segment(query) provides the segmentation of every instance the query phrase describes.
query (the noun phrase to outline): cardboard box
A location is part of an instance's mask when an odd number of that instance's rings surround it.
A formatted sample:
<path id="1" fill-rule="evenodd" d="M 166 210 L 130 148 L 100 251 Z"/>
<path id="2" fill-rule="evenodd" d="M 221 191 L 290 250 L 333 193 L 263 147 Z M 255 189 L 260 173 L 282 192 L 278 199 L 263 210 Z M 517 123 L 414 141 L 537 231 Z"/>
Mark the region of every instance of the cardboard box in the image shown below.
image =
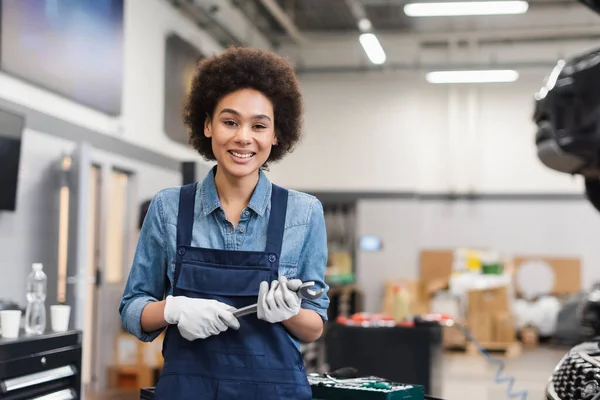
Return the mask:
<path id="1" fill-rule="evenodd" d="M 468 328 L 473 336 L 477 341 L 482 343 L 489 342 L 493 341 L 493 316 L 485 313 L 481 314 L 473 313 L 475 314 L 469 314 L 467 321 L 468 321 Z"/>
<path id="2" fill-rule="evenodd" d="M 470 290 L 467 294 L 467 315 L 485 314 L 490 315 L 494 315 L 500 313 L 510 313 L 509 299 L 507 287 L 496 287 L 498 288 L 493 288 L 477 290 Z"/>
<path id="3" fill-rule="evenodd" d="M 436 286 L 440 289 L 447 287 L 452 273 L 452 266 L 454 255 L 454 249 L 439 249 L 437 250 L 429 249 L 420 251 L 419 270 L 419 280 L 427 285 L 432 282 L 436 282 Z"/>
<path id="4" fill-rule="evenodd" d="M 515 266 L 514 282 L 515 290 L 519 295 L 519 286 L 516 279 L 520 265 L 528 261 L 542 261 L 547 263 L 553 270 L 555 275 L 554 286 L 550 294 L 556 296 L 578 293 L 581 289 L 581 259 L 573 257 L 554 257 L 532 256 L 525 256 L 522 255 L 514 257 L 514 268 Z"/>
<path id="5" fill-rule="evenodd" d="M 522 343 L 526 347 L 537 347 L 539 340 L 539 334 L 536 328 L 527 326 L 528 327 L 523 327 L 520 331 L 520 335 Z"/>
<path id="6" fill-rule="evenodd" d="M 515 321 L 513 317 L 510 313 L 498 313 L 493 316 L 493 341 L 498 342 L 507 343 L 511 343 L 516 341 L 516 336 Z"/>

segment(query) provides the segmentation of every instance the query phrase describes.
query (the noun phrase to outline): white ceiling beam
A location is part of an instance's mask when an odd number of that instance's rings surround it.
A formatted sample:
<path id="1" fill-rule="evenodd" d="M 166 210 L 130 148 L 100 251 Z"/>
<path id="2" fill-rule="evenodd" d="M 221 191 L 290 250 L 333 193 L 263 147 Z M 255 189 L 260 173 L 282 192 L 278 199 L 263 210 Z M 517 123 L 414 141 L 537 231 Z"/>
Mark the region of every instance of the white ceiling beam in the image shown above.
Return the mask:
<path id="1" fill-rule="evenodd" d="M 367 19 L 367 16 L 365 8 L 364 8 L 362 3 L 361 3 L 357 0 L 345 0 L 346 5 L 347 5 L 354 17 L 357 22 L 364 18 L 365 19 Z"/>
<path id="2" fill-rule="evenodd" d="M 375 67 L 364 61 L 364 56 L 355 34 L 340 35 L 321 39 L 309 48 L 299 49 L 292 46 L 281 48 L 279 52 L 294 60 L 297 67 L 302 73 L 313 72 L 341 72 L 355 70 L 434 68 L 444 65 L 459 67 L 466 65 L 497 65 L 543 66 L 555 63 L 559 58 L 568 57 L 598 47 L 598 37 L 600 37 L 600 27 L 573 26 L 560 28 L 507 30 L 490 32 L 480 31 L 470 31 L 456 32 L 450 37 L 446 34 L 418 34 L 412 35 L 378 34 L 381 44 L 387 49 L 388 67 Z M 470 46 L 452 49 L 448 46 L 423 46 L 423 42 L 455 43 L 459 42 L 476 43 L 478 49 L 474 52 Z"/>
<path id="3" fill-rule="evenodd" d="M 244 43 L 246 46 L 272 50 L 273 48 L 271 43 L 249 19 L 244 14 L 241 10 L 233 5 L 230 0 L 193 0 L 194 4 L 199 7 L 215 21 L 237 39 L 240 43 Z"/>
<path id="4" fill-rule="evenodd" d="M 584 37 L 586 36 L 593 37 L 600 35 L 600 24 L 594 26 L 582 25 L 566 26 L 549 26 L 545 28 L 519 28 L 484 30 L 469 30 L 450 32 L 424 32 L 402 33 L 392 33 L 384 32 L 377 35 L 383 39 L 390 39 L 397 42 L 409 42 L 413 43 L 426 42 L 482 41 L 489 40 L 526 40 L 564 38 L 564 39 Z M 315 42 L 318 37 L 321 42 L 352 41 L 356 41 L 356 34 L 341 33 L 339 34 L 328 34 L 316 33 L 314 39 Z M 306 36 L 311 40 L 312 34 L 306 32 Z"/>
<path id="5" fill-rule="evenodd" d="M 300 45 L 304 45 L 308 44 L 308 41 L 296 26 L 289 16 L 278 4 L 275 0 L 259 0 L 262 4 L 269 12 L 274 19 L 282 26 L 289 36 L 296 44 Z"/>

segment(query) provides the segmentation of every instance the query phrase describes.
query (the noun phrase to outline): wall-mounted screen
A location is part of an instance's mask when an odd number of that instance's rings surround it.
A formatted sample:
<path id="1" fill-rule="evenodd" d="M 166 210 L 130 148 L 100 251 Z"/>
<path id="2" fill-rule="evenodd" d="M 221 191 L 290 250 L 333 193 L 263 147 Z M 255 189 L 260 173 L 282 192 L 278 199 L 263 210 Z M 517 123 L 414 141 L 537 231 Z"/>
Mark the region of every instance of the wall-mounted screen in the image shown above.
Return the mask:
<path id="1" fill-rule="evenodd" d="M 123 24 L 124 0 L 0 0 L 0 68 L 11 75 L 95 109 L 113 115 L 120 114 L 123 73 Z"/>
<path id="2" fill-rule="evenodd" d="M 0 110 L 0 210 L 5 210 L 12 211 L 16 210 L 17 196 L 17 191 L 19 176 L 19 170 L 21 149 L 22 135 L 25 123 L 25 120 L 23 116 Z"/>
<path id="3" fill-rule="evenodd" d="M 181 143 L 188 144 L 189 136 L 188 131 L 183 123 L 183 109 L 189 90 L 191 81 L 194 75 L 198 63 L 203 57 L 202 53 L 195 47 L 177 35 L 171 33 L 166 40 L 165 75 L 164 129 L 167 136 L 176 141 Z"/>
<path id="4" fill-rule="evenodd" d="M 360 237 L 360 243 L 359 241 L 360 250 L 367 252 L 372 252 L 381 250 L 383 246 L 381 238 L 373 235 L 365 235 Z"/>

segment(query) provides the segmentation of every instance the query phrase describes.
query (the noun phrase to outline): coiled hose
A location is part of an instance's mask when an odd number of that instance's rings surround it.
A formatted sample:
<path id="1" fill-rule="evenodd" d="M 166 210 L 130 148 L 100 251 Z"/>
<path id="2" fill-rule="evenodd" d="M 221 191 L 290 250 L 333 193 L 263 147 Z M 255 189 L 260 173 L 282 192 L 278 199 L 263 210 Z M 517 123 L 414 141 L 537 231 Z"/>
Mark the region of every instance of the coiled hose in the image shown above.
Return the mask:
<path id="1" fill-rule="evenodd" d="M 513 392 L 513 388 L 515 381 L 514 376 L 502 376 L 505 366 L 503 361 L 490 355 L 488 351 L 477 341 L 466 327 L 452 320 L 447 320 L 441 323 L 450 326 L 454 326 L 460 330 L 471 343 L 475 345 L 478 350 L 486 359 L 489 363 L 497 365 L 496 373 L 494 379 L 496 384 L 507 384 L 506 393 L 506 399 L 517 399 L 526 400 L 528 392 L 524 390 L 517 392 Z"/>

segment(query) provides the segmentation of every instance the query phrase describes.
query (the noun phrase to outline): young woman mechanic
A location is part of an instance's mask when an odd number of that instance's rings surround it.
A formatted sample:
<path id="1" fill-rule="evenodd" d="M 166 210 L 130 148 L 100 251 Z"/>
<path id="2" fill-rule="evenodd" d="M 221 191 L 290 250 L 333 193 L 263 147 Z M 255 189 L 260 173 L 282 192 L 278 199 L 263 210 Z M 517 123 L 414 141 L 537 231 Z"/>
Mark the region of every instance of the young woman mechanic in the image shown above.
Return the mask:
<path id="1" fill-rule="evenodd" d="M 311 393 L 299 348 L 299 342 L 313 342 L 321 336 L 329 302 L 326 293 L 315 300 L 301 300 L 295 291 L 301 282 L 314 281 L 317 287 L 327 289 L 324 278 L 327 256 L 327 240 L 322 205 L 315 197 L 271 184 L 263 172 L 264 165 L 282 159 L 298 141 L 301 131 L 302 101 L 298 82 L 291 65 L 278 55 L 254 49 L 233 48 L 202 61 L 193 80 L 185 112 L 185 122 L 190 131 L 190 142 L 205 159 L 217 162 L 201 183 L 161 191 L 153 198 L 143 225 L 131 271 L 119 309 L 125 329 L 144 341 L 152 341 L 167 326 L 163 350 L 165 362 L 155 393 L 155 400 L 214 399 L 311 399 Z M 232 310 L 258 302 L 258 313 L 236 318 Z"/>

